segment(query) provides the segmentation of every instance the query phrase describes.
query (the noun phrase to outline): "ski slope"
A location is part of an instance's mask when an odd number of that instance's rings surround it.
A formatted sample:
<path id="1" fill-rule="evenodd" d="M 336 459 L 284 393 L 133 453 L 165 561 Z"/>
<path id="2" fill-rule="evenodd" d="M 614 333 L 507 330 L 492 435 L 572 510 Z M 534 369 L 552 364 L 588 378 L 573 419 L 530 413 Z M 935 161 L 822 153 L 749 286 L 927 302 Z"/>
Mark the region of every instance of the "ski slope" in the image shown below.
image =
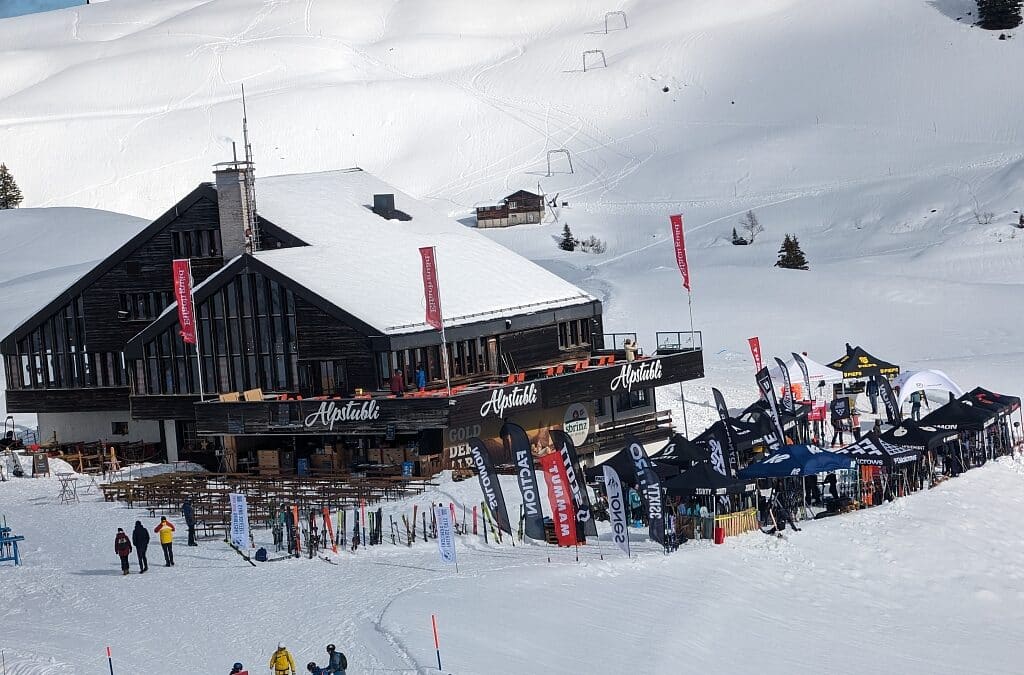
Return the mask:
<path id="1" fill-rule="evenodd" d="M 111 645 L 116 671 L 164 674 L 226 672 L 236 660 L 259 673 L 280 640 L 292 651 L 301 670 L 310 659 L 323 664 L 326 643 L 334 642 L 348 655 L 351 673 L 438 673 L 429 616 L 438 616 L 444 672 L 460 674 L 674 672 L 739 673 L 753 666 L 766 675 L 806 672 L 854 673 L 883 668 L 906 674 L 1019 673 L 1019 626 L 1024 617 L 1019 560 L 1024 553 L 1021 538 L 1007 535 L 1024 504 L 1024 463 L 1006 458 L 930 490 L 874 509 L 809 523 L 782 540 L 755 533 L 728 539 L 723 546 L 691 541 L 667 557 L 635 530 L 632 559 L 615 549 L 602 522 L 602 543 L 574 551 L 543 545 L 484 544 L 481 537 L 457 536 L 458 571 L 439 562 L 435 541 L 392 546 L 387 521 L 438 502 L 455 504 L 458 517 L 481 498 L 477 481 L 452 483 L 447 478 L 416 499 L 384 504 L 384 545 L 329 556 L 336 564 L 303 557 L 250 566 L 216 537 L 186 548 L 180 516 L 104 502 L 94 494 L 77 505 L 59 505 L 56 479 L 22 479 L 0 484 L 1 513 L 27 539 L 22 568 L 0 567 L 4 588 L 2 645 L 11 675 L 50 675 L 100 672 L 106 668 L 105 647 Z M 112 545 L 117 526 L 130 529 L 138 519 L 151 529 L 164 514 L 178 525 L 174 568 L 164 568 L 157 544 L 149 545 L 150 572 L 122 577 Z M 519 506 L 512 478 L 502 482 L 511 510 Z M 258 530 L 255 539 L 275 556 L 269 530 Z"/>

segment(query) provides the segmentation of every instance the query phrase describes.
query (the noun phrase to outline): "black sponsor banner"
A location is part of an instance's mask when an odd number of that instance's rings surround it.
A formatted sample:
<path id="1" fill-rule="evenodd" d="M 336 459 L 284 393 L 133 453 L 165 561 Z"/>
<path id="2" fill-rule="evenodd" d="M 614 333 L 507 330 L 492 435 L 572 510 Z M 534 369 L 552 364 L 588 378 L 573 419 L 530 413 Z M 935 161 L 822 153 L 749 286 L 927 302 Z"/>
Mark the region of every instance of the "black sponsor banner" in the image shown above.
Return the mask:
<path id="1" fill-rule="evenodd" d="M 806 362 L 801 355 L 794 352 L 795 353 L 791 353 L 795 361 L 798 365 L 801 371 L 803 378 L 805 391 L 804 392 L 804 397 L 806 401 L 812 399 L 812 392 L 808 369 Z"/>
<path id="2" fill-rule="evenodd" d="M 729 417 L 729 411 L 722 393 L 716 388 L 712 388 L 712 390 L 717 410 L 724 428 L 726 437 L 727 461 L 729 468 L 729 473 L 734 476 L 738 470 L 738 453 Z"/>
<path id="3" fill-rule="evenodd" d="M 838 419 L 846 419 L 851 417 L 851 412 L 848 398 L 844 397 L 838 397 L 840 398 L 833 399 L 830 405 L 831 416 Z"/>
<path id="4" fill-rule="evenodd" d="M 545 537 L 542 507 L 530 441 L 524 429 L 517 424 L 507 423 L 501 428 L 501 436 L 516 466 L 517 479 L 524 503 L 524 532 L 526 536 L 539 541 L 544 541 Z"/>
<path id="5" fill-rule="evenodd" d="M 583 523 L 586 536 L 594 537 L 598 536 L 595 522 L 592 516 L 591 506 L 587 492 L 584 475 L 580 466 L 577 450 L 569 436 L 562 431 L 553 429 L 549 431 L 553 446 L 560 454 L 568 478 L 570 491 L 573 498 L 577 520 Z"/>
<path id="6" fill-rule="evenodd" d="M 387 399 L 309 399 L 301 401 L 273 401 L 207 402 L 194 405 L 197 429 L 201 434 L 385 434 L 390 427 L 397 433 L 415 433 L 427 428 L 443 428 L 448 426 L 449 406 L 446 399 L 391 398 Z"/>
<path id="7" fill-rule="evenodd" d="M 488 507 L 500 529 L 511 535 L 512 531 L 502 490 L 498 478 L 493 469 L 488 448 L 479 438 L 473 437 L 468 442 L 473 463 L 477 472 L 483 494 Z"/>
<path id="8" fill-rule="evenodd" d="M 625 437 L 627 452 L 633 460 L 635 471 L 640 487 L 640 492 L 648 508 L 649 532 L 651 539 L 664 545 L 664 523 L 660 481 L 653 470 L 645 448 L 636 437 L 629 433 Z"/>
<path id="9" fill-rule="evenodd" d="M 888 423 L 896 425 L 902 423 L 902 415 L 895 395 L 888 379 L 882 375 L 875 378 L 878 385 L 878 392 L 887 411 Z"/>
<path id="10" fill-rule="evenodd" d="M 781 442 L 785 439 L 785 435 L 781 426 L 778 401 L 774 389 L 771 377 L 767 367 L 764 367 L 756 373 L 757 384 L 761 393 L 769 403 L 769 413 L 776 433 Z"/>
<path id="11" fill-rule="evenodd" d="M 785 412 L 792 415 L 795 409 L 791 380 L 788 368 L 784 362 L 779 358 L 775 356 L 775 361 L 780 369 L 785 387 L 785 393 L 782 400 L 782 406 Z"/>

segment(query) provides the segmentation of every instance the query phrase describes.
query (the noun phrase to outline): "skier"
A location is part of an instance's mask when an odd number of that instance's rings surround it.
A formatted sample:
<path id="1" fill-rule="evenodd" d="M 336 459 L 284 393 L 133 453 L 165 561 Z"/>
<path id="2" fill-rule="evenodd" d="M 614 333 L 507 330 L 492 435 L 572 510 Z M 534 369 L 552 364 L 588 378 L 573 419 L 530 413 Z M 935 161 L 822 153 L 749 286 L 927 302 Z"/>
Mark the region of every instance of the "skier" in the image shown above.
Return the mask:
<path id="1" fill-rule="evenodd" d="M 195 534 L 195 522 L 194 509 L 190 498 L 186 498 L 183 503 L 181 509 L 182 516 L 184 517 L 187 526 L 188 536 L 187 546 L 197 546 Z"/>
<path id="2" fill-rule="evenodd" d="M 866 388 L 866 392 L 870 402 L 872 414 L 878 414 L 877 400 L 879 393 L 879 386 L 874 377 L 871 377 L 868 382 Z"/>
<path id="3" fill-rule="evenodd" d="M 159 524 L 154 528 L 154 532 L 158 533 L 162 550 L 165 558 L 165 566 L 169 567 L 174 565 L 172 544 L 173 542 L 174 525 L 162 516 Z"/>
<path id="4" fill-rule="evenodd" d="M 248 675 L 248 671 L 243 669 L 243 664 L 239 662 L 233 663 L 233 665 L 229 675 Z"/>
<path id="5" fill-rule="evenodd" d="M 276 675 L 286 675 L 290 672 L 291 675 L 296 675 L 295 664 L 293 657 L 285 647 L 283 643 L 279 643 L 277 649 L 272 655 L 270 659 L 269 666 L 272 672 Z"/>
<path id="6" fill-rule="evenodd" d="M 137 519 L 132 535 L 132 539 L 137 555 L 140 568 L 140 574 L 148 571 L 147 551 L 150 539 L 150 536 L 146 528 Z"/>
<path id="7" fill-rule="evenodd" d="M 324 669 L 317 666 L 315 662 L 309 662 L 306 667 L 308 672 L 314 675 L 324 675 L 328 672 Z"/>
<path id="8" fill-rule="evenodd" d="M 329 663 L 323 672 L 330 675 L 345 675 L 348 666 L 346 657 L 343 652 L 337 651 L 334 644 L 328 644 L 326 650 L 329 656 Z"/>
<path id="9" fill-rule="evenodd" d="M 123 575 L 129 575 L 129 556 L 132 551 L 132 545 L 127 535 L 122 528 L 118 528 L 114 546 L 115 552 L 119 557 L 121 562 L 121 567 Z"/>

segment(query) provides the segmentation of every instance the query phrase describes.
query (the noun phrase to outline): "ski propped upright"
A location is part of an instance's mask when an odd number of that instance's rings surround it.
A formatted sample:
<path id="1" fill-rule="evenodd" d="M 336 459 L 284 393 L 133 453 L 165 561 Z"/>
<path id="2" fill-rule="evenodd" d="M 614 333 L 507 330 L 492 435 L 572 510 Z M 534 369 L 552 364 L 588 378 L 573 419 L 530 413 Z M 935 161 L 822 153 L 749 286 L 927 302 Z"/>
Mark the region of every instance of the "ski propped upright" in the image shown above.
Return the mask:
<path id="1" fill-rule="evenodd" d="M 326 534 L 331 544 L 333 553 L 337 554 L 337 544 L 332 527 L 330 512 L 328 507 L 323 507 L 323 518 Z"/>
<path id="2" fill-rule="evenodd" d="M 302 549 L 301 544 L 300 526 L 299 517 L 299 510 L 297 505 L 293 505 L 291 508 L 292 510 L 293 528 L 295 543 L 295 557 L 301 557 L 301 553 Z"/>

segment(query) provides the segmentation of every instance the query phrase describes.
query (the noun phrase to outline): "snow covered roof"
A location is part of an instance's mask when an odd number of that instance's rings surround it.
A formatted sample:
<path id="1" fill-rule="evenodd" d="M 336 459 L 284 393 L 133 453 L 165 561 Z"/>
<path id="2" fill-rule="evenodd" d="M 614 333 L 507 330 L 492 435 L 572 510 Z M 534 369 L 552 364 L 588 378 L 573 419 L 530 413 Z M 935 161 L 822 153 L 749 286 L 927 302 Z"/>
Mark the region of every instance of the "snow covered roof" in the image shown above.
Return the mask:
<path id="1" fill-rule="evenodd" d="M 367 173 L 358 168 L 335 171 L 256 178 L 257 210 L 262 217 L 311 245 L 303 247 L 258 251 L 257 259 L 386 335 L 427 331 L 424 319 L 424 302 L 419 247 L 435 246 L 442 308 L 446 327 L 594 302 L 594 297 L 550 272 Z M 374 194 L 394 194 L 396 210 L 411 216 L 411 220 L 385 219 L 371 210 Z"/>

